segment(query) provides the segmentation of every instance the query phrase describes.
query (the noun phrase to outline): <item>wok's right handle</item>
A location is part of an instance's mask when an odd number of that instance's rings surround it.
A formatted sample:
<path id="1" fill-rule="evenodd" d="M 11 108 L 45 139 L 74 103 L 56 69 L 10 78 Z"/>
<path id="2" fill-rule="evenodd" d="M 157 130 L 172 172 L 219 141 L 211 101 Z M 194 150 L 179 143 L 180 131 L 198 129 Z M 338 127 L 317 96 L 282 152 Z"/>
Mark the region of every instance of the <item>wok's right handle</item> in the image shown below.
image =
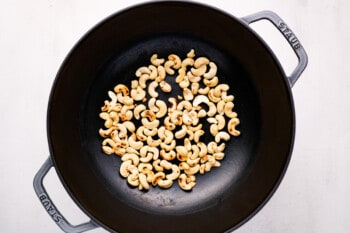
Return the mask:
<path id="1" fill-rule="evenodd" d="M 287 25 L 276 13 L 269 11 L 261 11 L 245 17 L 241 18 L 241 19 L 248 24 L 261 20 L 265 19 L 270 21 L 283 35 L 286 39 L 294 51 L 298 59 L 298 64 L 290 76 L 287 77 L 291 87 L 293 86 L 307 65 L 308 61 L 307 55 L 304 49 L 299 40 L 292 31 Z"/>
<path id="2" fill-rule="evenodd" d="M 54 204 L 51 200 L 48 194 L 43 185 L 43 180 L 46 175 L 53 165 L 51 158 L 49 157 L 42 166 L 37 173 L 34 178 L 34 182 L 33 183 L 35 191 L 40 201 L 48 213 L 54 221 L 64 232 L 69 233 L 78 233 L 87 231 L 99 227 L 91 220 L 88 222 L 75 226 L 70 224 L 63 216 L 58 210 Z"/>

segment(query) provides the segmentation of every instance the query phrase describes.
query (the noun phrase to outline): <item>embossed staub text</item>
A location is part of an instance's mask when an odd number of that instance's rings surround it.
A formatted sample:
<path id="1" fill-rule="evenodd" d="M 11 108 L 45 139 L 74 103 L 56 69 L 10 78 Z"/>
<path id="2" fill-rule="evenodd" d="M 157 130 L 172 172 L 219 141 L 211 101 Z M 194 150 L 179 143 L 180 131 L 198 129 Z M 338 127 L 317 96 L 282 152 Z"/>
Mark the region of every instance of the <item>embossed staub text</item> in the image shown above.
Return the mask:
<path id="1" fill-rule="evenodd" d="M 294 49 L 296 50 L 301 47 L 299 40 L 297 38 L 284 22 L 280 21 L 278 25 L 278 27 L 279 29 L 288 40 Z"/>
<path id="2" fill-rule="evenodd" d="M 46 194 L 45 195 L 44 193 L 39 195 L 39 198 L 41 202 L 49 214 L 56 223 L 58 223 L 62 220 L 62 216 L 60 215 L 52 204 L 52 203 Z"/>

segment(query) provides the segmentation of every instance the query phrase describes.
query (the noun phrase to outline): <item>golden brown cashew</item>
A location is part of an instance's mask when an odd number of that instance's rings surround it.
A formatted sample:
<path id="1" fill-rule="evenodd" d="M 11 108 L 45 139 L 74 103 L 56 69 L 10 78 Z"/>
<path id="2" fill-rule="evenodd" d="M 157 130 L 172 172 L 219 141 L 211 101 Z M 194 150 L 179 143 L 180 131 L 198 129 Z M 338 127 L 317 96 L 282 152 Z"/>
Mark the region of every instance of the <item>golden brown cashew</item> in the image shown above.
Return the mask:
<path id="1" fill-rule="evenodd" d="M 140 113 L 144 111 L 145 109 L 146 111 L 146 106 L 142 104 L 137 105 L 134 109 L 134 115 L 135 119 L 139 120 L 140 118 Z"/>
<path id="2" fill-rule="evenodd" d="M 121 176 L 125 177 L 125 178 L 129 176 L 130 174 L 129 167 L 132 163 L 132 161 L 130 160 L 125 160 L 127 161 L 122 162 L 120 168 L 120 172 Z"/>
<path id="3" fill-rule="evenodd" d="M 140 184 L 139 189 L 142 190 L 142 189 L 149 190 L 150 187 L 147 181 L 147 178 L 145 174 L 141 173 L 139 175 L 139 180 Z"/>
<path id="4" fill-rule="evenodd" d="M 230 118 L 235 118 L 237 117 L 237 113 L 232 111 L 234 110 L 233 109 L 234 105 L 232 102 L 228 102 L 225 104 L 224 111 L 226 116 Z"/>
<path id="5" fill-rule="evenodd" d="M 218 113 L 215 117 L 215 118 L 217 121 L 218 129 L 220 130 L 224 128 L 226 124 L 226 121 L 224 116 L 219 114 Z"/>
<path id="6" fill-rule="evenodd" d="M 131 160 L 133 165 L 137 166 L 139 163 L 139 156 L 135 154 L 127 153 L 128 154 L 124 154 L 121 159 L 123 161 Z"/>
<path id="7" fill-rule="evenodd" d="M 151 97 L 156 98 L 158 97 L 158 92 L 155 90 L 158 86 L 158 82 L 154 81 L 150 83 L 148 87 L 148 93 Z"/>
<path id="8" fill-rule="evenodd" d="M 170 60 L 169 60 L 165 62 L 164 67 L 164 68 L 167 74 L 168 73 L 170 75 L 174 75 L 175 73 L 175 71 L 170 67 L 173 67 L 175 63 L 174 61 Z"/>
<path id="9" fill-rule="evenodd" d="M 172 88 L 170 84 L 163 80 L 164 81 L 162 81 L 159 83 L 160 89 L 164 92 L 168 93 L 171 92 Z"/>
<path id="10" fill-rule="evenodd" d="M 194 189 L 192 188 L 197 184 L 193 181 L 188 182 L 188 176 L 186 174 L 182 174 L 180 175 L 179 175 L 178 179 L 178 183 L 180 187 L 184 190 L 188 190 L 187 191 Z"/>
<path id="11" fill-rule="evenodd" d="M 131 92 L 131 96 L 133 100 L 140 101 L 144 99 L 146 95 L 146 93 L 139 85 L 136 89 L 132 89 Z"/>
<path id="12" fill-rule="evenodd" d="M 219 80 L 218 77 L 214 76 L 216 77 L 214 77 L 210 79 L 204 79 L 203 82 L 207 87 L 214 87 L 218 84 Z"/>
<path id="13" fill-rule="evenodd" d="M 170 188 L 172 186 L 173 182 L 172 180 L 166 179 L 164 180 L 162 179 L 158 181 L 158 186 L 165 189 L 168 188 Z"/>
<path id="14" fill-rule="evenodd" d="M 143 67 L 138 68 L 135 73 L 135 76 L 140 77 L 141 77 L 141 75 L 145 74 L 149 75 L 151 74 L 151 70 L 147 67 L 143 66 Z"/>
<path id="15" fill-rule="evenodd" d="M 160 156 L 165 160 L 169 160 L 169 161 L 174 159 L 176 158 L 176 154 L 175 151 L 172 150 L 168 151 L 168 152 L 163 149 L 161 150 L 160 151 Z"/>
<path id="16" fill-rule="evenodd" d="M 230 135 L 226 132 L 224 131 L 222 131 L 218 133 L 215 137 L 215 141 L 218 143 L 222 140 L 228 141 L 230 139 Z"/>
<path id="17" fill-rule="evenodd" d="M 165 178 L 165 173 L 163 172 L 156 172 L 158 173 L 154 174 L 152 181 L 152 185 L 155 186 L 159 183 L 159 181 Z"/>
<path id="18" fill-rule="evenodd" d="M 133 133 L 128 139 L 128 143 L 130 147 L 136 150 L 138 150 L 142 148 L 143 146 L 143 142 L 141 141 L 136 141 L 137 137 L 135 133 Z"/>
<path id="19" fill-rule="evenodd" d="M 158 69 L 158 75 L 155 80 L 156 82 L 160 83 L 162 80 L 163 82 L 166 76 L 166 72 L 163 66 L 158 66 L 157 71 Z"/>
<path id="20" fill-rule="evenodd" d="M 203 75 L 204 78 L 206 79 L 210 79 L 214 77 L 216 75 L 217 71 L 217 67 L 215 63 L 214 62 L 210 62 L 209 64 L 209 68 L 210 67 L 208 72 Z"/>
<path id="21" fill-rule="evenodd" d="M 159 59 L 161 58 L 158 58 L 158 54 L 153 54 L 150 59 L 151 63 L 156 66 L 160 66 L 163 62 L 164 63 L 165 60 L 163 58 Z"/>
<path id="22" fill-rule="evenodd" d="M 171 167 L 172 173 L 171 173 L 167 175 L 166 174 L 166 179 L 170 180 L 174 180 L 178 178 L 180 174 L 180 170 L 178 166 L 174 164 L 172 164 Z"/>
<path id="23" fill-rule="evenodd" d="M 174 62 L 173 66 L 175 69 L 179 69 L 181 66 L 181 60 L 179 56 L 175 54 L 170 54 L 168 57 L 169 60 Z"/>
<path id="24" fill-rule="evenodd" d="M 156 106 L 160 109 L 159 110 L 156 114 L 156 116 L 157 118 L 161 118 L 165 116 L 167 112 L 167 106 L 165 102 L 161 100 L 157 100 L 156 102 Z"/>
<path id="25" fill-rule="evenodd" d="M 238 126 L 240 122 L 238 118 L 232 118 L 228 123 L 227 128 L 229 133 L 234 136 L 239 136 L 240 134 L 240 130 L 239 132 L 236 128 L 237 124 Z"/>

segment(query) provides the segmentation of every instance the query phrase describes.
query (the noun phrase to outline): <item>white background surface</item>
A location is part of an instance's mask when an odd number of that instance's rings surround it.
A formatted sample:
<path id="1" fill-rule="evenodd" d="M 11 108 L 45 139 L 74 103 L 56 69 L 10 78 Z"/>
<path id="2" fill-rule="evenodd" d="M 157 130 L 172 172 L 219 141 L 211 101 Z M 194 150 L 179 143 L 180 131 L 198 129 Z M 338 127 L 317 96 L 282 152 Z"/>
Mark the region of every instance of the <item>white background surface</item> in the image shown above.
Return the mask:
<path id="1" fill-rule="evenodd" d="M 272 10 L 279 14 L 298 36 L 309 56 L 309 65 L 292 90 L 294 98 L 297 121 L 296 135 L 293 155 L 285 177 L 276 193 L 263 209 L 252 219 L 235 232 L 240 233 L 308 233 L 349 232 L 350 224 L 350 185 L 349 181 L 350 173 L 350 119 L 350 73 L 349 69 L 350 39 L 350 2 L 345 0 L 283 0 L 207 1 L 202 2 L 218 7 L 236 16 L 241 17 L 262 10 Z M 50 90 L 56 73 L 64 58 L 76 42 L 95 24 L 116 11 L 142 1 L 39 0 L 33 1 L 17 1 L 3 0 L 0 9 L 0 141 L 1 148 L 0 167 L 0 232 L 34 232 L 38 233 L 61 232 L 40 204 L 31 185 L 34 175 L 49 155 L 46 133 L 46 111 Z M 48 190 L 58 207 L 72 223 L 78 224 L 88 220 L 66 194 L 55 173 L 51 170 L 45 181 Z M 280 49 L 278 54 L 287 70 L 291 70 L 295 65 L 295 58 L 291 49 Z M 271 47 L 279 46 L 279 39 L 270 38 L 272 42 Z M 100 228 L 90 232 L 106 232 Z M 267 39 L 273 34 L 267 33 Z"/>

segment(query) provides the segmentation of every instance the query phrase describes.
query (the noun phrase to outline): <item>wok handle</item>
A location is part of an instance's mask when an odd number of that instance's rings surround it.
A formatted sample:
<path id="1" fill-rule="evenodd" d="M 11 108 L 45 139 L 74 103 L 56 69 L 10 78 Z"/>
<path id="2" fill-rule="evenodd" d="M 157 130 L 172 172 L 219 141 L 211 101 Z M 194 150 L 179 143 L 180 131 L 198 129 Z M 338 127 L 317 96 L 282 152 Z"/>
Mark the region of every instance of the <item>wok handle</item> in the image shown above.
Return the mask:
<path id="1" fill-rule="evenodd" d="M 248 24 L 261 20 L 265 19 L 270 21 L 282 34 L 286 39 L 294 51 L 298 59 L 298 64 L 290 76 L 287 77 L 291 87 L 293 86 L 307 65 L 308 61 L 307 55 L 304 49 L 299 40 L 292 31 L 287 25 L 276 13 L 269 11 L 261 11 L 245 17 L 241 18 L 241 19 Z"/>
<path id="2" fill-rule="evenodd" d="M 34 178 L 33 185 L 36 193 L 41 203 L 54 221 L 64 232 L 71 233 L 78 233 L 87 231 L 99 227 L 91 220 L 88 222 L 78 225 L 73 226 L 68 222 L 58 210 L 54 204 L 51 200 L 45 189 L 43 185 L 43 180 L 46 175 L 53 165 L 51 158 L 49 157 L 42 166 L 37 173 Z"/>

